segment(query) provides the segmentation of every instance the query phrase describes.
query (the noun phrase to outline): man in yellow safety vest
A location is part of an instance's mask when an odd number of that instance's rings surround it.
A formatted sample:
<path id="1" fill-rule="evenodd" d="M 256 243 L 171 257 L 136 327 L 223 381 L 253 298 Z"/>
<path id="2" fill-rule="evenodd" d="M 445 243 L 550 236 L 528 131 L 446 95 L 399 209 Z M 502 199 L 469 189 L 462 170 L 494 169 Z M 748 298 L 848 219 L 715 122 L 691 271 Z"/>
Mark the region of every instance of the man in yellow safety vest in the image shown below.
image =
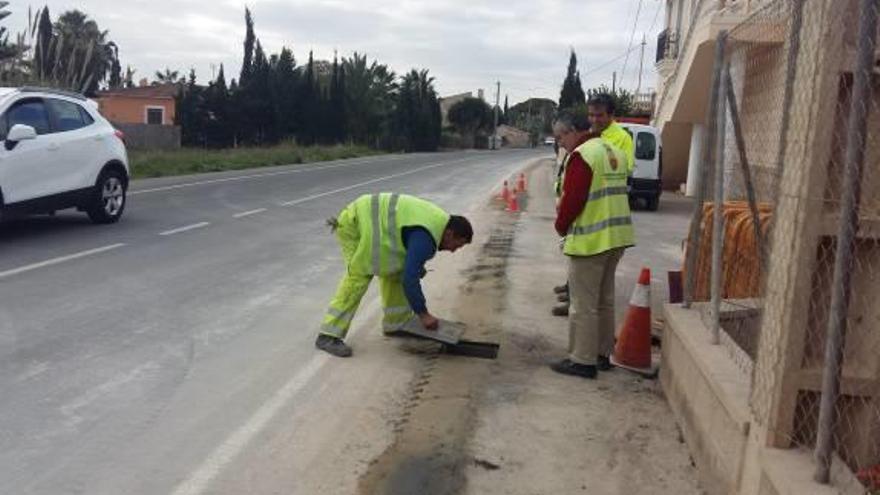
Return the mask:
<path id="1" fill-rule="evenodd" d="M 613 97 L 606 93 L 599 93 L 591 97 L 587 103 L 587 115 L 589 120 L 590 132 L 600 136 L 603 140 L 622 151 L 624 155 L 628 177 L 632 175 L 635 162 L 633 138 L 626 129 L 614 120 L 616 109 Z M 554 292 L 558 294 L 559 299 L 563 304 L 554 307 L 552 313 L 557 316 L 569 316 L 569 304 L 568 283 L 560 286 L 554 287 Z M 565 171 L 566 159 L 558 171 L 555 186 L 557 197 L 561 196 L 562 182 Z"/>
<path id="2" fill-rule="evenodd" d="M 380 293 L 384 309 L 383 330 L 387 335 L 397 333 L 415 314 L 426 329 L 437 330 L 438 320 L 428 312 L 420 281 L 426 272 L 424 265 L 440 250 L 453 252 L 472 241 L 473 231 L 470 223 L 465 217 L 449 214 L 431 202 L 410 195 L 391 193 L 362 195 L 344 208 L 338 217 L 330 220 L 340 246 L 346 266 L 346 271 L 324 317 L 316 343 L 316 347 L 338 357 L 348 357 L 353 353 L 344 340 L 360 302 L 374 276 L 380 277 Z"/>
<path id="3" fill-rule="evenodd" d="M 624 153 L 589 131 L 589 125 L 584 115 L 562 111 L 554 123 L 553 129 L 557 142 L 569 152 L 555 223 L 556 232 L 564 238 L 564 252 L 569 258 L 568 280 L 570 304 L 569 317 L 569 357 L 551 366 L 553 370 L 561 373 L 595 379 L 597 371 L 611 368 L 609 359 L 614 339 L 614 282 L 616 268 L 625 248 L 634 245 L 634 236 L 626 186 L 628 172 Z"/>
<path id="4" fill-rule="evenodd" d="M 613 97 L 606 93 L 600 93 L 591 97 L 587 103 L 587 112 L 591 127 L 594 132 L 600 133 L 603 140 L 619 149 L 624 155 L 627 173 L 630 177 L 633 172 L 635 162 L 633 138 L 627 130 L 613 119 L 616 110 Z"/>

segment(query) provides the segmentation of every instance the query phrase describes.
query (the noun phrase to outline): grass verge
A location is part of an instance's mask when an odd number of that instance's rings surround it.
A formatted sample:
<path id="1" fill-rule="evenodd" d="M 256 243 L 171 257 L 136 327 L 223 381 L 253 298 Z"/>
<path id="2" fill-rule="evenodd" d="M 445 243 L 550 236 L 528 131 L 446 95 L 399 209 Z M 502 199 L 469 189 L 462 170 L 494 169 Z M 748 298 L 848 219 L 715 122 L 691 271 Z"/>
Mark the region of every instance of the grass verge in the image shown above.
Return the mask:
<path id="1" fill-rule="evenodd" d="M 194 148 L 184 148 L 176 150 L 156 151 L 130 150 L 129 155 L 132 178 L 151 178 L 245 169 L 272 166 L 327 161 L 375 155 L 383 153 L 364 146 L 355 145 L 301 146 L 293 144 L 282 144 L 269 147 L 245 147 L 233 149 L 209 150 Z"/>

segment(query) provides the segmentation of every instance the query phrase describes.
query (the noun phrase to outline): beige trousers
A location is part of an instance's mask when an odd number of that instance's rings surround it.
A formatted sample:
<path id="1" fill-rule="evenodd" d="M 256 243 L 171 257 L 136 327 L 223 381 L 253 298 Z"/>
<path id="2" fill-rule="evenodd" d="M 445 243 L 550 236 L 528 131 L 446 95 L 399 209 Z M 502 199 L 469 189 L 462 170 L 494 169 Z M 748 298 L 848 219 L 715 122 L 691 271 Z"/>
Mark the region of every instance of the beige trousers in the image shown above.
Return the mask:
<path id="1" fill-rule="evenodd" d="M 624 252 L 624 248 L 617 248 L 592 256 L 569 256 L 569 271 L 568 276 L 570 301 L 569 318 L 569 359 L 577 364 L 595 365 L 597 355 L 609 356 L 613 349 L 615 328 L 615 274 L 617 265 Z"/>

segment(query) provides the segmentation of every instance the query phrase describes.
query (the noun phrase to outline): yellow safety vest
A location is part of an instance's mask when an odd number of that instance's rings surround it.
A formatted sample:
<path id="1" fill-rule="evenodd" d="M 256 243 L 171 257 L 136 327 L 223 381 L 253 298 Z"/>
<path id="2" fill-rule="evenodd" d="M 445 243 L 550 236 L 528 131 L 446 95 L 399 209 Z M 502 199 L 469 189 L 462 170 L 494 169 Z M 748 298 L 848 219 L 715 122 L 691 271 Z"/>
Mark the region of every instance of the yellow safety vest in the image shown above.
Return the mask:
<path id="1" fill-rule="evenodd" d="M 626 162 L 626 167 L 629 175 L 632 174 L 634 167 L 634 143 L 632 137 L 623 126 L 616 122 L 612 122 L 601 134 L 602 139 L 603 139 L 623 152 Z"/>
<path id="2" fill-rule="evenodd" d="M 359 197 L 354 203 L 360 237 L 360 241 L 349 268 L 356 273 L 384 276 L 400 273 L 404 266 L 406 252 L 402 236 L 403 229 L 409 227 L 421 227 L 428 230 L 438 250 L 443 234 L 451 216 L 438 206 L 428 201 L 404 194 L 390 193 L 378 193 Z"/>
<path id="3" fill-rule="evenodd" d="M 628 174 L 625 165 L 625 157 L 620 150 L 610 145 L 603 139 L 590 139 L 575 150 L 592 170 L 592 181 L 586 205 L 569 229 L 564 246 L 564 254 L 575 256 L 591 256 L 616 248 L 633 246 L 635 242 L 626 184 Z"/>

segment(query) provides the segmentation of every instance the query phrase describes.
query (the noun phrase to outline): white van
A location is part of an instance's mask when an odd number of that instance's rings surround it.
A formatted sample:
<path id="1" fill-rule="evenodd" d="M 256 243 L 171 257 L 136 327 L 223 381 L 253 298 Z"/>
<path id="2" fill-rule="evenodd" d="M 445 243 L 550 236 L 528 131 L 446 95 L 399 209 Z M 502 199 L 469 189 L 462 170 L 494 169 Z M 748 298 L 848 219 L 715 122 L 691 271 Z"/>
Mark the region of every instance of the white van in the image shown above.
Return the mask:
<path id="1" fill-rule="evenodd" d="M 659 129 L 645 125 L 621 122 L 620 125 L 624 127 L 633 138 L 634 144 L 635 164 L 632 176 L 628 182 L 629 199 L 634 202 L 640 199 L 645 199 L 647 210 L 656 211 L 659 206 L 659 201 L 662 190 L 662 146 Z"/>

